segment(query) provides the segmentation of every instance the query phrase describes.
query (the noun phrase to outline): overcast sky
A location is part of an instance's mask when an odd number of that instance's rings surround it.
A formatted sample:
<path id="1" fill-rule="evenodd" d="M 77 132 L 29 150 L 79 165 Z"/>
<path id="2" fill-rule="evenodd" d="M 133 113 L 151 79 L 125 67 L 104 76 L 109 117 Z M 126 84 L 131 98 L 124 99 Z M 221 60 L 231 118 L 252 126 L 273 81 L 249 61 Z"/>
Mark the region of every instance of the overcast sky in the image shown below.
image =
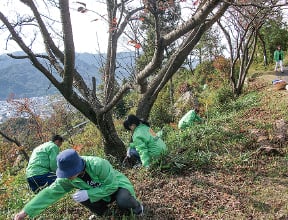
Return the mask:
<path id="1" fill-rule="evenodd" d="M 71 0 L 70 3 L 71 11 L 70 9 L 72 23 L 73 27 L 73 35 L 75 46 L 76 52 L 84 52 L 95 53 L 102 52 L 106 53 L 107 43 L 107 35 L 109 30 L 105 20 L 101 16 L 107 18 L 106 4 L 106 0 L 87 0 L 73 1 Z M 0 0 L 0 11 L 7 15 L 8 7 L 9 5 L 9 10 L 14 10 L 14 17 L 9 11 L 9 17 L 16 19 L 16 15 L 15 11 L 22 14 L 27 11 L 30 12 L 29 8 L 22 3 L 18 1 L 14 0 Z M 20 51 L 19 47 L 12 41 L 10 41 L 8 50 L 6 50 L 5 39 L 7 39 L 8 32 L 3 34 L 0 30 L 0 54 L 16 51 Z M 124 37 L 118 44 L 118 51 L 130 51 L 135 49 L 133 46 L 128 44 L 129 39 Z M 191 13 L 191 7 L 196 7 L 192 5 L 198 0 L 188 0 L 180 2 L 183 9 L 182 16 L 185 12 L 187 10 L 190 17 Z M 84 13 L 78 13 L 77 8 L 82 5 L 78 3 L 85 3 L 87 8 L 91 11 Z M 44 51 L 42 43 L 37 44 L 33 45 L 33 49 L 37 48 L 37 52 Z M 58 10 L 54 12 L 49 8 L 51 14 L 53 14 L 53 18 L 60 20 L 59 17 L 59 12 Z M 129 3 L 135 5 L 135 4 L 139 5 L 142 1 L 138 0 L 134 0 Z M 41 8 L 39 5 L 43 4 L 43 0 L 33 0 L 38 3 L 37 7 Z M 48 13 L 46 9 L 44 13 Z M 97 14 L 93 11 L 97 11 Z"/>
<path id="2" fill-rule="evenodd" d="M 100 46 L 101 52 L 106 52 L 107 44 L 107 36 L 108 30 L 104 20 L 100 18 L 97 14 L 90 11 L 83 13 L 79 13 L 76 9 L 81 5 L 71 1 L 70 5 L 72 9 L 70 12 L 73 28 L 73 35 L 75 46 L 76 52 L 82 52 L 97 53 Z M 8 32 L 4 33 L 0 31 L 0 54 L 21 50 L 13 41 L 9 41 L 8 50 L 6 50 L 5 40 L 8 36 Z M 85 0 L 89 9 L 96 9 L 102 11 L 105 17 L 106 12 L 105 4 L 98 3 L 94 0 Z M 14 0 L 13 5 L 15 5 L 14 10 L 19 11 L 22 13 L 29 8 L 21 3 L 15 3 L 18 2 Z M 0 11 L 7 12 L 2 8 L 7 8 L 7 1 L 1 0 L 0 7 Z M 34 44 L 33 48 L 37 48 L 38 52 L 44 51 L 42 43 Z M 53 15 L 55 19 L 58 19 L 59 15 L 55 13 L 55 16 Z M 99 43 L 97 43 L 97 38 L 98 40 Z"/>
<path id="3" fill-rule="evenodd" d="M 73 29 L 73 35 L 75 46 L 76 53 L 77 52 L 99 53 L 98 52 L 106 53 L 107 43 L 107 39 L 108 27 L 104 19 L 100 16 L 107 17 L 106 7 L 105 0 L 87 0 L 73 1 L 71 0 L 70 2 L 71 12 L 70 10 Z M 18 12 L 24 13 L 29 11 L 28 7 L 18 1 L 14 0 L 0 0 L 0 11 L 6 15 L 9 10 L 9 16 L 16 19 L 16 14 L 10 13 L 9 9 Z M 8 50 L 6 50 L 5 38 L 7 40 L 8 32 L 4 33 L 0 31 L 0 54 L 22 50 L 10 39 L 8 46 Z M 183 10 L 184 8 L 183 14 L 191 15 L 191 8 L 196 0 L 187 0 L 180 3 Z M 128 40 L 124 40 L 118 44 L 118 51 L 126 51 L 135 49 L 130 45 L 127 44 Z M 80 13 L 76 10 L 79 6 L 83 6 L 78 2 L 85 2 L 88 9 L 92 10 L 85 13 Z M 43 45 L 41 42 L 33 45 L 33 49 L 37 48 L 37 52 L 44 52 Z M 50 14 L 52 14 L 54 18 L 60 20 L 59 15 L 59 11 L 53 12 L 51 8 Z M 35 0 L 36 3 L 42 4 L 44 0 Z M 284 3 L 285 0 L 279 0 L 279 3 Z M 140 3 L 141 1 L 136 0 L 135 3 Z M 100 14 L 96 14 L 93 10 L 98 12 Z"/>

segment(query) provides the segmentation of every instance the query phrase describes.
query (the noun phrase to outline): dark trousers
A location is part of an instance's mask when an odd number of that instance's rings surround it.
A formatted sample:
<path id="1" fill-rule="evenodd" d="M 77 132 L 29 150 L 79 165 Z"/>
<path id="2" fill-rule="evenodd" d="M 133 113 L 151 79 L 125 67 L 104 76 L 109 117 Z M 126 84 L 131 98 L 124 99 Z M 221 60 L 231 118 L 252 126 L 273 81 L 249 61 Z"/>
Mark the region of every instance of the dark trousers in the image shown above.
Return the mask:
<path id="1" fill-rule="evenodd" d="M 29 185 L 29 186 L 33 192 L 37 194 L 40 191 L 44 188 L 50 185 L 55 181 L 57 177 L 55 173 L 46 173 L 48 174 L 39 175 L 28 178 L 27 177 L 27 181 Z"/>
<path id="2" fill-rule="evenodd" d="M 123 188 L 119 188 L 116 192 L 111 195 L 111 201 L 109 202 L 103 201 L 105 200 L 100 200 L 96 202 L 91 203 L 89 199 L 83 202 L 81 202 L 81 204 L 88 208 L 91 212 L 95 213 L 100 216 L 102 216 L 107 209 L 109 204 L 115 201 L 120 209 L 129 210 L 133 209 L 131 210 L 136 214 L 137 214 L 141 213 L 142 209 L 141 210 L 141 205 L 131 194 L 127 189 Z"/>
<path id="3" fill-rule="evenodd" d="M 141 163 L 141 159 L 139 154 L 137 150 L 133 148 L 131 148 L 130 150 L 129 148 L 129 153 L 130 157 L 134 158 L 135 159 L 137 163 Z"/>

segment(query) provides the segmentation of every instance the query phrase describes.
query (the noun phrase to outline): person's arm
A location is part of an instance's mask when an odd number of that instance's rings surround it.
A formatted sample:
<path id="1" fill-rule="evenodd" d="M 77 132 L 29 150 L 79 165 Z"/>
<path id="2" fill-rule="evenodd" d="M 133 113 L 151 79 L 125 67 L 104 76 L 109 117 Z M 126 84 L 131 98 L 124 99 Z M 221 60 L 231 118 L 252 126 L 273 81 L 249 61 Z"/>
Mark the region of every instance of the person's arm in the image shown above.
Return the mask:
<path id="1" fill-rule="evenodd" d="M 55 172 L 56 172 L 57 166 L 57 162 L 56 158 L 59 153 L 59 148 L 56 144 L 55 146 L 51 147 L 49 154 L 49 155 L 50 171 Z"/>
<path id="2" fill-rule="evenodd" d="M 59 200 L 61 198 L 68 192 L 72 190 L 74 186 L 70 185 L 68 180 L 62 179 L 56 179 L 56 180 L 53 184 L 48 187 L 47 187 L 41 191 L 25 205 L 22 211 L 15 216 L 15 219 L 18 215 L 18 219 L 23 219 L 25 218 L 25 214 L 32 218 L 36 216 L 46 209 L 48 207 Z"/>

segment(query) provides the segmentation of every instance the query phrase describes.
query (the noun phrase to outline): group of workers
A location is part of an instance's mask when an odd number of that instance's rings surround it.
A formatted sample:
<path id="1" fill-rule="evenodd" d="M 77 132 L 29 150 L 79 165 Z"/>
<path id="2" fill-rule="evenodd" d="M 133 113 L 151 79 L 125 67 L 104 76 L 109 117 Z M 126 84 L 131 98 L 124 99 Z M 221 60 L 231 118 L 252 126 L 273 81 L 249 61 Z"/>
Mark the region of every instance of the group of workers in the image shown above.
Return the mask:
<path id="1" fill-rule="evenodd" d="M 74 189 L 77 189 L 72 196 L 74 201 L 81 204 L 97 215 L 102 216 L 108 208 L 108 204 L 116 201 L 117 206 L 121 209 L 131 211 L 136 215 L 141 215 L 144 210 L 143 204 L 137 200 L 133 185 L 125 175 L 112 167 L 108 160 L 95 156 L 81 156 L 73 149 L 66 149 L 60 153 L 60 147 L 65 139 L 59 135 L 54 135 L 51 140 L 35 148 L 30 157 L 26 170 L 26 176 L 30 189 L 36 194 L 24 207 L 20 212 L 15 215 L 14 220 L 20 220 L 28 216 L 32 218 L 38 215 L 48 207 L 63 197 Z M 134 158 L 144 167 L 148 168 L 153 159 L 158 157 L 167 151 L 166 145 L 161 138 L 157 136 L 148 123 L 134 115 L 129 115 L 123 123 L 124 128 L 132 132 L 132 137 L 127 152 L 127 157 Z M 183 129 L 193 124 L 194 121 L 201 121 L 202 119 L 197 115 L 197 111 L 191 110 L 180 120 L 178 125 L 179 129 Z"/>

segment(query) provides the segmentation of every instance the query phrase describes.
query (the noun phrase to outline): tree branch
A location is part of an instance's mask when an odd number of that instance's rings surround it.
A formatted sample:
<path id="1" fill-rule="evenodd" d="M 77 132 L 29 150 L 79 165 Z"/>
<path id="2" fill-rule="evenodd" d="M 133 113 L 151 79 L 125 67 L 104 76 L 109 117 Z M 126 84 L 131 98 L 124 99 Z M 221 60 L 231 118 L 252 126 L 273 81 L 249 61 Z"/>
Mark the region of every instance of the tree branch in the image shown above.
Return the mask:
<path id="1" fill-rule="evenodd" d="M 59 1 L 60 7 L 63 34 L 64 48 L 64 54 L 65 52 L 64 59 L 64 78 L 63 83 L 66 89 L 65 90 L 66 92 L 71 93 L 72 91 L 73 78 L 75 63 L 75 50 L 74 45 L 72 28 L 70 15 L 69 8 L 69 1 Z"/>
<path id="2" fill-rule="evenodd" d="M 28 161 L 29 161 L 29 157 L 25 150 L 21 147 L 23 147 L 21 143 L 16 139 L 11 138 L 5 134 L 1 131 L 0 130 L 0 135 L 2 136 L 9 141 L 16 144 L 18 147 L 19 149 L 20 147 L 19 151 L 23 154 L 25 159 Z"/>

